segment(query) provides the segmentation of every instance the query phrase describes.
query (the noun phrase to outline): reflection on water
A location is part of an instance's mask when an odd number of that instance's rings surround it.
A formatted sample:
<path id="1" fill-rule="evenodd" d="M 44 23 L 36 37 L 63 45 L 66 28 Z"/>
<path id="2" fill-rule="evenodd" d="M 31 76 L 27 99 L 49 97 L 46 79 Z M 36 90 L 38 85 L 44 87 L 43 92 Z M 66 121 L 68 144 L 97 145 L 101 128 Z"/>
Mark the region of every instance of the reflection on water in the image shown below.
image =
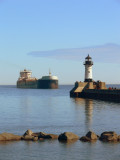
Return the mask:
<path id="1" fill-rule="evenodd" d="M 79 106 L 83 106 L 85 111 L 84 110 L 85 116 L 85 118 L 86 130 L 90 130 L 92 125 L 93 110 L 93 100 L 91 99 L 78 98 L 74 98 L 73 101 L 73 103 L 74 101 L 76 105 Z"/>
<path id="2" fill-rule="evenodd" d="M 68 148 L 72 146 L 72 145 L 78 141 L 79 140 L 70 140 L 66 141 L 59 141 L 60 144 L 63 144 L 63 146 Z"/>
<path id="3" fill-rule="evenodd" d="M 3 146 L 7 145 L 11 145 L 19 142 L 20 141 L 0 141 L 0 145 Z"/>

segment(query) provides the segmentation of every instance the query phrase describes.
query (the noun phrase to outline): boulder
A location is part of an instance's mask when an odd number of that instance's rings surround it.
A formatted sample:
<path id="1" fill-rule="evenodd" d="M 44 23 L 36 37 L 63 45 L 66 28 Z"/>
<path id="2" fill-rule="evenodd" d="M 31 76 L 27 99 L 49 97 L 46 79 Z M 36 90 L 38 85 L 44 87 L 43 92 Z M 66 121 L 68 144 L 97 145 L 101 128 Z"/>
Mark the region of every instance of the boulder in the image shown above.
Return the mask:
<path id="1" fill-rule="evenodd" d="M 0 134 L 0 141 L 14 141 L 21 140 L 21 136 L 17 135 L 16 135 L 9 133 L 3 132 L 5 133 Z"/>
<path id="2" fill-rule="evenodd" d="M 35 139 L 34 138 L 34 136 L 26 135 L 24 136 L 22 136 L 22 140 L 26 140 L 27 141 Z"/>
<path id="3" fill-rule="evenodd" d="M 98 138 L 98 137 L 94 132 L 90 131 L 86 134 L 86 136 L 81 137 L 80 140 L 84 142 L 88 142 L 97 140 Z"/>
<path id="4" fill-rule="evenodd" d="M 91 140 L 97 140 L 98 138 L 98 137 L 94 132 L 90 131 L 86 134 L 86 138 L 87 137 Z"/>
<path id="5" fill-rule="evenodd" d="M 38 141 L 38 137 L 34 137 L 33 140 L 34 141 Z"/>
<path id="6" fill-rule="evenodd" d="M 80 137 L 75 134 L 71 132 L 65 132 L 61 134 L 60 134 L 58 138 L 59 141 L 63 141 L 74 140 L 78 140 L 79 138 Z"/>
<path id="7" fill-rule="evenodd" d="M 86 142 L 90 142 L 91 141 L 90 138 L 86 137 L 88 136 L 84 136 L 80 138 L 81 141 Z"/>
<path id="8" fill-rule="evenodd" d="M 58 135 L 54 134 L 48 134 L 44 137 L 49 136 L 50 139 L 58 139 Z"/>
<path id="9" fill-rule="evenodd" d="M 40 141 L 44 141 L 44 138 L 39 138 Z"/>
<path id="10" fill-rule="evenodd" d="M 23 136 L 27 136 L 25 135 L 31 136 L 33 133 L 29 128 L 24 134 Z"/>
<path id="11" fill-rule="evenodd" d="M 40 140 L 40 138 L 47 139 L 58 139 L 58 135 L 54 134 L 48 134 L 43 132 L 39 132 L 37 133 L 33 133 L 32 136 L 35 136 L 39 138 Z"/>
<path id="12" fill-rule="evenodd" d="M 41 133 L 42 132 L 38 132 L 36 133 L 32 133 L 32 136 L 37 137 L 39 137 Z"/>
<path id="13" fill-rule="evenodd" d="M 120 134 L 118 137 L 118 141 L 120 141 Z"/>
<path id="14" fill-rule="evenodd" d="M 33 133 L 31 130 L 27 130 L 22 137 L 22 140 L 37 140 L 41 138 L 42 139 L 58 139 L 58 135 L 53 134 L 49 134 L 42 132 Z"/>
<path id="15" fill-rule="evenodd" d="M 107 132 L 103 132 L 100 137 L 99 139 L 102 141 L 118 141 L 119 140 L 119 136 L 113 131 L 109 131 Z"/>

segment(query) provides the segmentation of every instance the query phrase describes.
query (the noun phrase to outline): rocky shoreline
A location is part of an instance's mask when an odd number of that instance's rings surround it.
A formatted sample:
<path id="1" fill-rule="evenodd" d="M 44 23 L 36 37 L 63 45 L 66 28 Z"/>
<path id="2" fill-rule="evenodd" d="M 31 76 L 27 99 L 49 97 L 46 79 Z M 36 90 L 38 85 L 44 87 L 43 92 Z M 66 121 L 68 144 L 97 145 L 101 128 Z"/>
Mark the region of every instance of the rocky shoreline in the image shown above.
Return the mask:
<path id="1" fill-rule="evenodd" d="M 30 130 L 27 130 L 22 136 L 19 135 L 15 135 L 11 133 L 7 133 L 5 132 L 1 134 L 0 135 L 0 141 L 18 141 L 22 140 L 27 141 L 39 141 L 47 139 L 56 139 L 63 142 L 75 141 L 79 140 L 83 142 L 94 142 L 98 140 L 105 142 L 120 142 L 120 134 L 119 136 L 116 132 L 112 131 L 108 131 L 101 133 L 101 135 L 100 136 L 91 131 L 90 131 L 84 136 L 80 137 L 77 135 L 71 132 L 65 132 L 59 135 L 53 134 L 49 134 L 42 132 L 37 132 L 35 133 Z"/>

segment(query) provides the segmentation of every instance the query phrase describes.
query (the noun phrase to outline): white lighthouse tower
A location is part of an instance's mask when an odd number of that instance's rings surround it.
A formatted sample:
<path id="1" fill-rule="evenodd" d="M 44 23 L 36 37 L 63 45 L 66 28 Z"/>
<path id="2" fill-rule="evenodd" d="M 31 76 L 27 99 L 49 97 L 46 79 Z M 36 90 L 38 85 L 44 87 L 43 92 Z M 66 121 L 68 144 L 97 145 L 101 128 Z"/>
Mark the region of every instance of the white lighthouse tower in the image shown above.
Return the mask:
<path id="1" fill-rule="evenodd" d="M 92 67 L 93 63 L 92 59 L 89 55 L 88 53 L 88 55 L 85 59 L 84 66 L 85 64 L 85 80 L 83 81 L 88 82 L 92 82 L 93 81 L 92 76 Z"/>

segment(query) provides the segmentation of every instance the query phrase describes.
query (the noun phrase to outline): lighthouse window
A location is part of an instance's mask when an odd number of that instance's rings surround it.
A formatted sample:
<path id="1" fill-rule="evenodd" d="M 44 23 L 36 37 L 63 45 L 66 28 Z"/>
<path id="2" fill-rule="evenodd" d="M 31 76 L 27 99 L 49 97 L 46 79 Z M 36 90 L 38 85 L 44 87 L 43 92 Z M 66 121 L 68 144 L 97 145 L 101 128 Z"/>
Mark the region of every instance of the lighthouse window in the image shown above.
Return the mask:
<path id="1" fill-rule="evenodd" d="M 90 73 L 90 71 L 87 72 Z"/>

